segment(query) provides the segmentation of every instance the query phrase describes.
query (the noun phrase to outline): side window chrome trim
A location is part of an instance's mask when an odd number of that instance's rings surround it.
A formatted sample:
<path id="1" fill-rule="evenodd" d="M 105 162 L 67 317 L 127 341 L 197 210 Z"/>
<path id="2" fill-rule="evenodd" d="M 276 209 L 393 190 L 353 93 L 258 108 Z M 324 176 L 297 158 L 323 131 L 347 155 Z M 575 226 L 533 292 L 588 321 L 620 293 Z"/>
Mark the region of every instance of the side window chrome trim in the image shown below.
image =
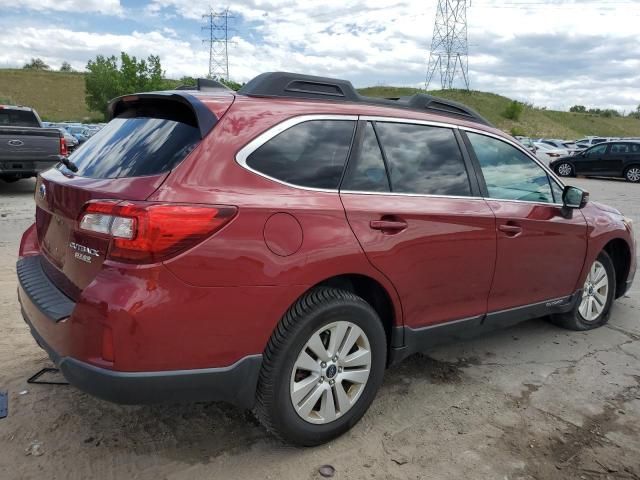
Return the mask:
<path id="1" fill-rule="evenodd" d="M 418 197 L 434 198 L 453 199 L 478 200 L 488 200 L 482 197 L 468 196 L 441 195 L 431 194 L 407 193 L 397 192 L 373 192 L 367 191 L 345 190 L 340 190 L 341 195 L 342 194 L 375 195 L 390 196 Z"/>
<path id="2" fill-rule="evenodd" d="M 358 121 L 358 115 L 353 115 L 313 114 L 315 115 L 303 115 L 290 118 L 270 128 L 256 137 L 238 151 L 235 157 L 236 162 L 245 169 L 257 175 L 283 185 L 302 190 L 331 193 L 337 193 L 339 188 L 331 189 L 308 187 L 292 184 L 265 174 L 250 167 L 247 163 L 248 157 L 256 150 L 273 138 L 292 127 L 305 122 L 317 120 L 327 120 Z"/>
<path id="3" fill-rule="evenodd" d="M 557 177 L 553 171 L 541 162 L 523 146 L 507 138 L 486 131 L 464 126 L 458 126 L 458 130 L 466 131 L 494 138 L 510 145 L 514 147 L 523 153 L 532 160 L 546 172 L 562 189 L 566 185 Z M 539 202 L 531 202 L 521 201 L 527 203 L 541 203 Z M 548 202 L 543 204 L 548 205 Z"/>
<path id="4" fill-rule="evenodd" d="M 383 122 L 396 123 L 402 123 L 409 124 L 422 125 L 455 129 L 459 128 L 458 125 L 442 122 L 432 121 L 428 121 L 413 119 L 397 117 L 376 116 L 363 115 L 359 116 L 361 121 Z"/>

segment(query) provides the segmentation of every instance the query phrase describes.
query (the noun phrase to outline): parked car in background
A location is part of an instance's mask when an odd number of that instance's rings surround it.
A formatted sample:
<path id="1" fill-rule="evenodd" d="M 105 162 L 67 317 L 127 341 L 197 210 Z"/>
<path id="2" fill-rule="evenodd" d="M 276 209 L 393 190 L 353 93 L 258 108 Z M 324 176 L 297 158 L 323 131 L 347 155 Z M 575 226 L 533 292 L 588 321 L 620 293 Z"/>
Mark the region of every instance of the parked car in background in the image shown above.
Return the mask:
<path id="1" fill-rule="evenodd" d="M 569 157 L 563 157 L 553 161 L 549 166 L 558 174 L 565 177 L 578 175 L 623 177 L 628 181 L 636 183 L 640 182 L 640 142 L 632 141 L 617 141 L 613 142 L 600 143 L 582 152 Z"/>
<path id="2" fill-rule="evenodd" d="M 571 155 L 567 149 L 557 148 L 553 146 L 546 143 L 540 142 L 533 142 L 536 149 L 536 157 L 547 165 L 553 160 L 564 156 Z"/>
<path id="3" fill-rule="evenodd" d="M 0 179 L 7 182 L 11 182 L 35 176 L 40 172 L 49 168 L 60 161 L 61 156 L 66 156 L 68 152 L 65 140 L 62 133 L 57 128 L 44 128 L 36 111 L 31 108 L 22 106 L 0 105 Z"/>
<path id="4" fill-rule="evenodd" d="M 574 143 L 581 148 L 588 148 L 594 145 L 614 140 L 617 140 L 614 138 L 590 136 L 575 141 Z"/>
<path id="5" fill-rule="evenodd" d="M 75 150 L 79 144 L 79 143 L 78 139 L 69 133 L 66 129 L 61 127 L 57 127 L 59 131 L 63 134 L 67 147 L 68 151 L 71 152 Z"/>
<path id="6" fill-rule="evenodd" d="M 516 137 L 517 140 L 532 153 L 535 155 L 537 151 L 537 147 L 535 146 L 534 142 L 531 138 L 525 137 Z"/>
<path id="7" fill-rule="evenodd" d="M 606 324 L 613 301 L 628 292 L 635 273 L 636 253 L 631 222 L 617 210 L 589 201 L 587 192 L 564 184 L 521 145 L 462 104 L 421 94 L 394 101 L 361 97 L 349 81 L 278 72 L 259 75 L 236 92 L 221 88 L 127 95 L 110 103 L 111 122 L 61 165 L 40 175 L 36 188 L 36 221 L 22 236 L 17 267 L 20 309 L 34 337 L 71 384 L 104 399 L 124 403 L 224 400 L 253 410 L 269 431 L 295 445 L 318 445 L 345 433 L 363 417 L 382 383 L 385 368 L 434 345 L 547 315 L 564 328 L 583 331 Z M 71 396 L 52 393 L 49 402 L 65 402 Z"/>
<path id="8" fill-rule="evenodd" d="M 78 140 L 79 144 L 82 144 L 88 140 L 92 135 L 86 127 L 80 125 L 78 126 L 71 126 L 67 127 L 67 131 L 72 135 Z"/>
<path id="9" fill-rule="evenodd" d="M 552 139 L 540 139 L 540 142 L 551 146 L 561 150 L 566 150 L 570 155 L 582 149 L 576 145 L 576 143 L 564 140 Z"/>

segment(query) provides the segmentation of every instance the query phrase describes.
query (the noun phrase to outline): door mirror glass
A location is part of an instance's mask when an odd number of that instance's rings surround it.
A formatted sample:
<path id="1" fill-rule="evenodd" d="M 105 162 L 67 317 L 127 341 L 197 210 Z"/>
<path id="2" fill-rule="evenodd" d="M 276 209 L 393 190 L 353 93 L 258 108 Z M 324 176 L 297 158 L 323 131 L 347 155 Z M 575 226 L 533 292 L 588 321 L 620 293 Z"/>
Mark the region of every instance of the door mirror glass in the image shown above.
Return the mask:
<path id="1" fill-rule="evenodd" d="M 589 193 L 580 189 L 576 187 L 570 186 L 565 186 L 563 193 L 563 202 L 564 206 L 569 208 L 578 209 L 584 208 L 589 200 Z"/>

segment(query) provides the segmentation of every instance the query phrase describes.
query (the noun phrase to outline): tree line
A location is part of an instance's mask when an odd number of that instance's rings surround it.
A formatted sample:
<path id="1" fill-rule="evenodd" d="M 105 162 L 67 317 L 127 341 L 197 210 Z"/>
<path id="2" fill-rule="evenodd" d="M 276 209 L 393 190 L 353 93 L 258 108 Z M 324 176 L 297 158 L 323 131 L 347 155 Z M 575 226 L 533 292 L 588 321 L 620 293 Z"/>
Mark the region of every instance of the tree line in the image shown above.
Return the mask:
<path id="1" fill-rule="evenodd" d="M 193 77 L 185 76 L 178 80 L 165 79 L 159 56 L 151 55 L 144 59 L 139 59 L 122 51 L 119 58 L 114 55 L 107 57 L 99 55 L 93 60 L 89 60 L 86 67 L 87 72 L 85 76 L 86 102 L 90 110 L 106 114 L 108 102 L 115 97 L 137 92 L 172 89 L 179 85 L 195 85 L 197 80 Z M 574 105 L 568 111 L 575 113 L 590 114 L 608 118 L 623 117 L 624 114 L 614 109 L 587 108 L 582 105 Z M 522 113 L 525 105 L 513 100 L 501 114 L 506 118 L 517 121 Z M 41 70 L 48 71 L 52 68 L 40 58 L 33 58 L 22 68 L 30 70 Z M 239 82 L 216 79 L 235 91 L 242 86 Z M 64 61 L 58 71 L 65 72 L 70 72 L 74 71 L 69 63 Z M 640 119 L 640 104 L 637 109 L 627 114 L 628 117 Z"/>
<path id="2" fill-rule="evenodd" d="M 614 109 L 587 108 L 582 105 L 574 105 L 568 111 L 575 113 L 590 114 L 599 116 L 607 118 L 620 117 L 626 116 L 624 114 Z M 640 119 L 640 105 L 638 105 L 637 109 L 627 114 L 628 117 L 636 118 Z"/>

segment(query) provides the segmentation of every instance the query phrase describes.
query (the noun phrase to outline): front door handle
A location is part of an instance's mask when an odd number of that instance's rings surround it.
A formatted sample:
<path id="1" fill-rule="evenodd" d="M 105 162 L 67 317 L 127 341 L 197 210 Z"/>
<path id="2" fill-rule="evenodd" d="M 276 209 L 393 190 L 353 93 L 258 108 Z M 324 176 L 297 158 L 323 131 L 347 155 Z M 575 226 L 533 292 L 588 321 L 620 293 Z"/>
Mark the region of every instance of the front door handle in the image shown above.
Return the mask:
<path id="1" fill-rule="evenodd" d="M 370 222 L 370 228 L 376 230 L 380 230 L 386 233 L 398 233 L 406 229 L 408 226 L 407 222 L 400 220 L 375 220 Z"/>
<path id="2" fill-rule="evenodd" d="M 518 226 L 519 225 L 507 224 L 503 224 L 498 226 L 498 229 L 502 232 L 504 232 L 507 236 L 512 237 L 518 236 L 518 235 L 522 233 L 522 227 Z"/>

